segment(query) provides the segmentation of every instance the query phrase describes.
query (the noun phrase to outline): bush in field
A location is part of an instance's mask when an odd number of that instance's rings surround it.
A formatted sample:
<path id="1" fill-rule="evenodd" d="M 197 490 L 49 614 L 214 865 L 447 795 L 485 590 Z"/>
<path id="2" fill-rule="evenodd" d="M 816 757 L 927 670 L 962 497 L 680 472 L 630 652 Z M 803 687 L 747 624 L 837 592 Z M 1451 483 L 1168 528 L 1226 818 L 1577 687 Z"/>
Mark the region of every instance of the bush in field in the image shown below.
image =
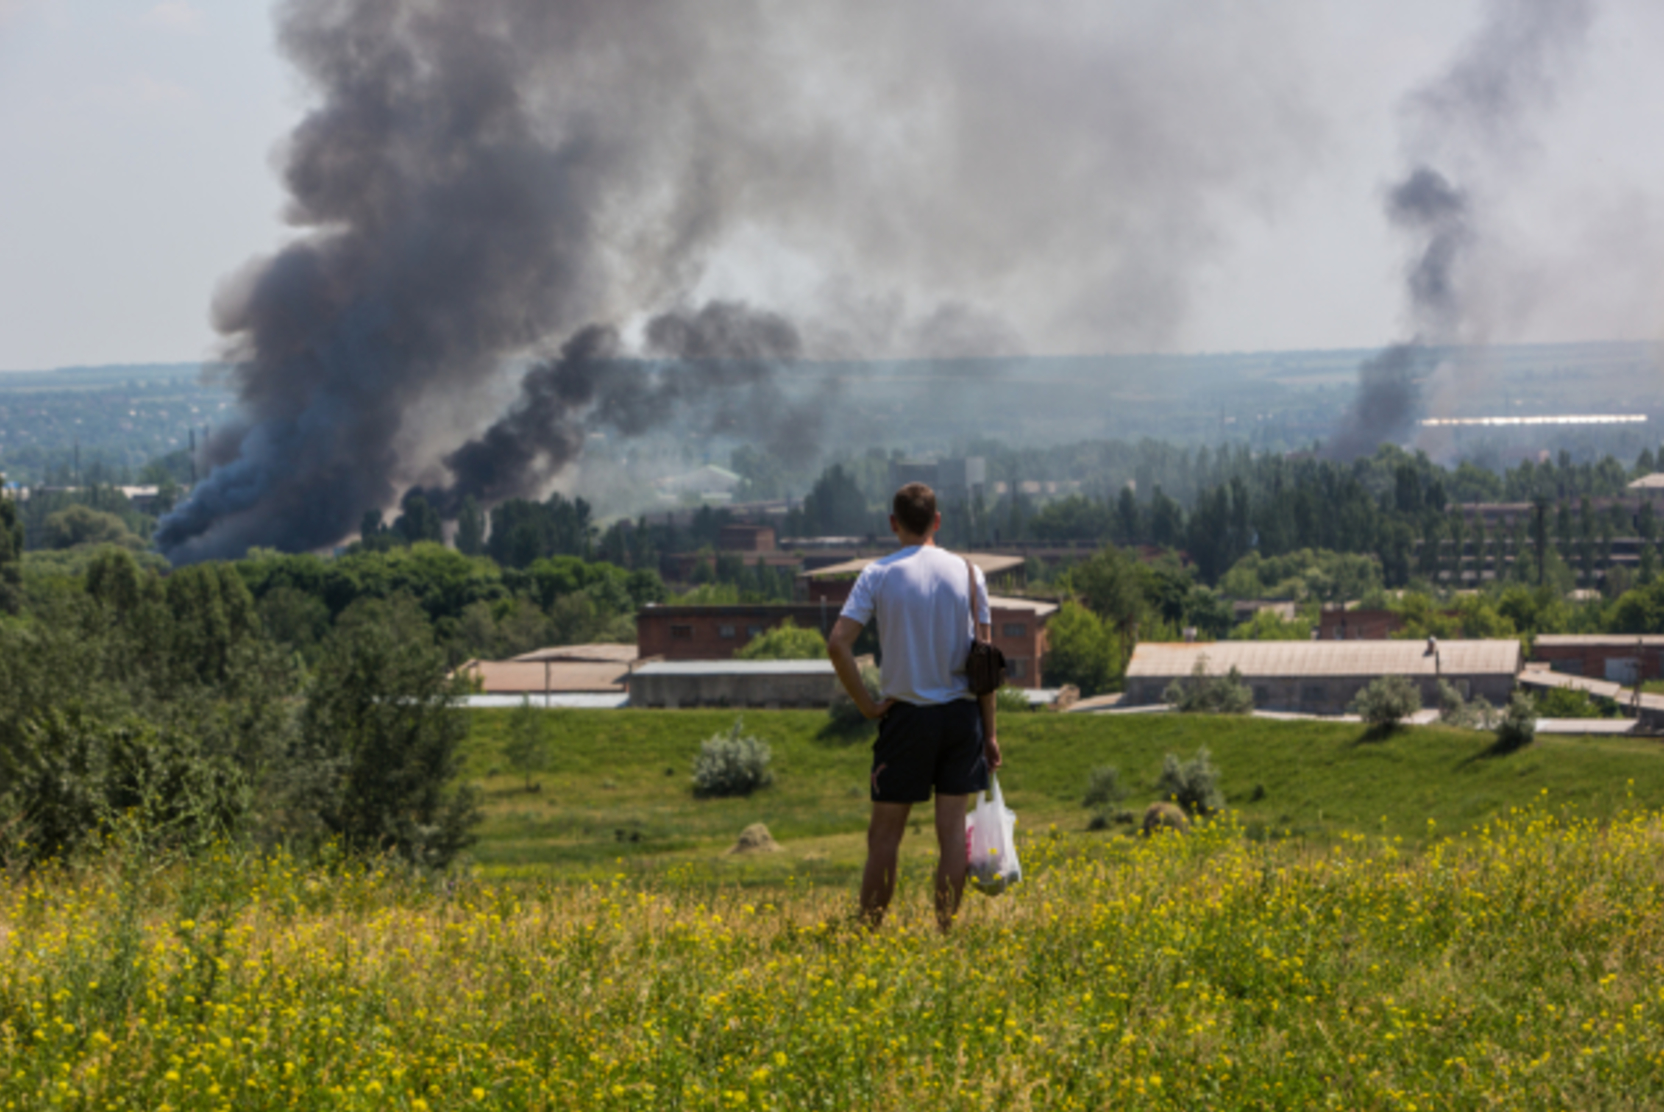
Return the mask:
<path id="1" fill-rule="evenodd" d="M 1127 788 L 1122 782 L 1117 768 L 1113 766 L 1095 766 L 1089 773 L 1087 788 L 1082 801 L 1083 807 L 1099 809 L 1110 807 L 1126 798 L 1129 793 Z"/>
<path id="2" fill-rule="evenodd" d="M 1352 708 L 1374 731 L 1388 732 L 1396 728 L 1402 721 L 1421 709 L 1420 693 L 1415 684 L 1405 676 L 1382 676 L 1374 680 L 1361 691 L 1355 699 Z"/>
<path id="3" fill-rule="evenodd" d="M 1598 700 L 1585 690 L 1570 688 L 1551 688 L 1537 694 L 1534 701 L 1536 717 L 1553 718 L 1577 718 L 1588 719 L 1614 716 L 1617 708 L 1610 700 Z"/>
<path id="4" fill-rule="evenodd" d="M 1438 682 L 1440 721 L 1445 724 L 1468 729 L 1491 729 L 1496 720 L 1496 710 L 1481 696 L 1476 696 L 1471 700 L 1464 700 L 1459 690 L 1452 684 L 1441 678 Z"/>
<path id="5" fill-rule="evenodd" d="M 1240 714 L 1250 713 L 1253 708 L 1253 691 L 1243 682 L 1240 672 L 1233 666 L 1226 675 L 1212 676 L 1207 673 L 1207 662 L 1205 655 L 1197 660 L 1188 681 L 1176 680 L 1170 684 L 1162 697 L 1177 710 L 1185 713 Z"/>
<path id="6" fill-rule="evenodd" d="M 844 690 L 840 682 L 837 686 L 828 709 L 830 731 L 835 734 L 854 735 L 864 733 L 875 726 L 861 712 L 855 703 Z M 876 702 L 881 700 L 881 672 L 871 665 L 861 668 L 861 679 L 870 697 Z"/>
<path id="7" fill-rule="evenodd" d="M 770 769 L 771 753 L 768 745 L 754 736 L 743 734 L 743 718 L 737 719 L 728 734 L 719 733 L 704 741 L 694 763 L 692 776 L 695 795 L 708 798 L 750 795 L 754 791 L 772 783 L 773 775 Z"/>
<path id="8" fill-rule="evenodd" d="M 1211 762 L 1209 751 L 1205 747 L 1198 750 L 1192 759 L 1183 762 L 1176 754 L 1166 754 L 1158 784 L 1158 789 L 1164 800 L 1177 804 L 1188 814 L 1207 816 L 1224 808 L 1224 797 L 1219 785 L 1220 772 Z"/>
<path id="9" fill-rule="evenodd" d="M 1516 691 L 1511 697 L 1494 731 L 1497 739 L 1494 747 L 1497 752 L 1512 752 L 1530 744 L 1534 739 L 1537 722 L 1536 707 L 1530 697 L 1521 691 Z"/>
<path id="10" fill-rule="evenodd" d="M 1088 830 L 1106 830 L 1121 816 L 1129 817 L 1117 807 L 1128 796 L 1129 790 L 1120 777 L 1118 770 L 1112 766 L 1096 766 L 1090 770 L 1086 791 L 1083 796 L 1082 805 L 1093 811 Z"/>
<path id="11" fill-rule="evenodd" d="M 1020 689 L 1007 685 L 1003 685 L 995 692 L 996 708 L 1001 713 L 1030 713 L 1033 709 L 1033 705 L 1026 694 Z"/>

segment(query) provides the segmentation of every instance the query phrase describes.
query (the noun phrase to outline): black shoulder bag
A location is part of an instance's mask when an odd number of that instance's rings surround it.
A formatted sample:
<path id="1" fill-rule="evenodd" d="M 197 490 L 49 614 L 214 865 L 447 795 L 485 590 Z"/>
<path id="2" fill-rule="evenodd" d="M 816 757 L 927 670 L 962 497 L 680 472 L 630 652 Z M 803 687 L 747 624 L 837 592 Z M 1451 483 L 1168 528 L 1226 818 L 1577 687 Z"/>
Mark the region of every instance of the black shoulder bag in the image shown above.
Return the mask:
<path id="1" fill-rule="evenodd" d="M 979 697 L 996 692 L 1006 679 L 1006 661 L 1002 650 L 988 641 L 982 640 L 980 633 L 981 624 L 977 619 L 977 592 L 974 566 L 966 559 L 969 587 L 970 613 L 973 631 L 973 639 L 966 662 L 966 671 L 971 692 Z"/>

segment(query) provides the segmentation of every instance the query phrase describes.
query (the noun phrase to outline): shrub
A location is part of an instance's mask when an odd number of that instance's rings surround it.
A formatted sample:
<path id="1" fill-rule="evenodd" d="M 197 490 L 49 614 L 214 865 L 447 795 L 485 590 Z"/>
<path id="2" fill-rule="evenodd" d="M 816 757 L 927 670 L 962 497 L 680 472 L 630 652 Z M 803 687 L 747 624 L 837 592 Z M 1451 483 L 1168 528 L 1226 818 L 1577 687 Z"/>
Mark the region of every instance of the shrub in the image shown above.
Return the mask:
<path id="1" fill-rule="evenodd" d="M 1420 693 L 1415 684 L 1405 676 L 1380 676 L 1363 689 L 1354 700 L 1352 708 L 1373 730 L 1387 731 L 1396 728 L 1402 721 L 1421 709 Z"/>
<path id="2" fill-rule="evenodd" d="M 1089 773 L 1088 784 L 1082 803 L 1086 808 L 1102 808 L 1111 806 L 1126 798 L 1128 791 L 1126 787 L 1121 781 L 1118 770 L 1113 766 L 1095 766 Z"/>
<path id="3" fill-rule="evenodd" d="M 1226 675 L 1210 676 L 1207 672 L 1207 657 L 1197 659 L 1189 681 L 1176 680 L 1168 686 L 1162 697 L 1178 711 L 1186 713 L 1245 714 L 1253 710 L 1253 697 L 1251 689 L 1243 682 L 1240 672 L 1233 666 Z"/>
<path id="4" fill-rule="evenodd" d="M 1026 694 L 1020 689 L 1007 685 L 1002 685 L 995 693 L 996 704 L 997 710 L 1001 713 L 1027 713 L 1033 710 L 1033 705 Z"/>
<path id="5" fill-rule="evenodd" d="M 727 734 L 719 733 L 704 741 L 694 762 L 692 777 L 695 795 L 708 798 L 748 795 L 773 782 L 773 776 L 770 770 L 771 753 L 767 744 L 753 736 L 743 734 L 743 718 L 739 718 Z"/>
<path id="6" fill-rule="evenodd" d="M 782 624 L 754 638 L 734 655 L 738 660 L 786 660 L 825 659 L 827 652 L 826 642 L 817 630 L 799 627 L 788 617 Z"/>
<path id="7" fill-rule="evenodd" d="M 1585 690 L 1573 688 L 1553 688 L 1537 693 L 1534 702 L 1535 717 L 1556 718 L 1599 718 L 1613 716 L 1607 713 L 1607 706 L 1616 714 L 1616 707 L 1608 700 L 1598 700 Z"/>
<path id="8" fill-rule="evenodd" d="M 1534 739 L 1536 727 L 1536 708 L 1531 698 L 1521 691 L 1516 691 L 1512 696 L 1495 728 L 1496 741 L 1495 749 L 1500 752 L 1511 752 L 1529 745 Z"/>
<path id="9" fill-rule="evenodd" d="M 1178 805 L 1188 814 L 1207 816 L 1221 809 L 1225 802 L 1219 783 L 1220 772 L 1211 762 L 1209 751 L 1204 746 L 1188 761 L 1182 761 L 1174 754 L 1166 754 L 1157 787 L 1164 799 Z"/>
<path id="10" fill-rule="evenodd" d="M 1464 700 L 1459 690 L 1445 679 L 1439 679 L 1438 687 L 1441 722 L 1456 727 L 1470 729 L 1490 729 L 1496 721 L 1496 710 L 1481 696 L 1476 696 L 1472 701 Z"/>
<path id="11" fill-rule="evenodd" d="M 830 728 L 834 733 L 849 734 L 863 733 L 876 725 L 869 721 L 839 684 L 835 691 L 828 710 Z M 861 679 L 869 694 L 876 701 L 881 701 L 881 674 L 877 668 L 869 665 L 861 669 Z"/>

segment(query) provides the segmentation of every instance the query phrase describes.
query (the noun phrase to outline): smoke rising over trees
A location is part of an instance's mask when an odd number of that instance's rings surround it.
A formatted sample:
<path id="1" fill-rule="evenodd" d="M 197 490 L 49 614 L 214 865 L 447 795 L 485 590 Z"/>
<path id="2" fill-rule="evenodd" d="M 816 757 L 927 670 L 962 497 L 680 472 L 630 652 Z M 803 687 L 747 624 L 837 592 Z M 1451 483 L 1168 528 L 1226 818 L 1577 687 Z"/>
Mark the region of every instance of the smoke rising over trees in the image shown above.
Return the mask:
<path id="1" fill-rule="evenodd" d="M 278 42 L 315 99 L 279 154 L 296 239 L 227 280 L 213 306 L 246 421 L 217 430 L 209 451 L 215 471 L 157 532 L 169 558 L 187 562 L 267 545 L 293 550 L 333 544 L 411 485 L 483 500 L 534 489 L 575 452 L 585 425 L 569 401 L 552 429 L 532 420 L 555 404 L 543 388 L 579 388 L 570 349 L 505 422 L 476 438 L 494 415 L 493 387 L 511 361 L 538 357 L 575 332 L 586 345 L 594 419 L 625 433 L 662 413 L 637 401 L 708 405 L 717 425 L 770 398 L 765 359 L 727 354 L 669 326 L 648 329 L 642 350 L 622 342 L 636 320 L 726 301 L 723 276 L 746 271 L 786 299 L 804 355 L 955 354 L 989 349 L 1126 350 L 1159 342 L 1183 310 L 1193 264 L 1211 250 L 1232 199 L 1299 174 L 1316 118 L 1296 88 L 1280 29 L 1221 0 L 1183 22 L 1067 4 L 1047 20 L 997 3 L 637 4 L 520 0 L 289 0 L 278 7 Z M 611 357 L 679 354 L 702 365 L 692 374 L 652 373 Z M 789 416 L 757 429 L 761 441 L 803 444 L 805 430 Z M 670 318 L 700 331 L 703 311 Z"/>
<path id="2" fill-rule="evenodd" d="M 1416 375 L 1418 365 L 1436 359 L 1426 348 L 1485 342 L 1485 328 L 1474 307 L 1475 295 L 1488 281 L 1480 248 L 1485 233 L 1480 206 L 1499 171 L 1514 168 L 1530 146 L 1529 129 L 1533 118 L 1553 102 L 1560 81 L 1582 47 L 1595 13 L 1595 0 L 1491 0 L 1483 25 L 1449 70 L 1407 98 L 1405 145 L 1412 169 L 1387 192 L 1386 211 L 1390 223 L 1404 235 L 1410 254 L 1406 275 L 1407 315 L 1413 336 L 1360 366 L 1357 401 L 1328 445 L 1333 458 L 1352 459 L 1370 453 L 1378 443 L 1406 440 L 1424 403 Z M 1453 363 L 1437 369 L 1445 402 L 1461 390 L 1462 366 Z"/>

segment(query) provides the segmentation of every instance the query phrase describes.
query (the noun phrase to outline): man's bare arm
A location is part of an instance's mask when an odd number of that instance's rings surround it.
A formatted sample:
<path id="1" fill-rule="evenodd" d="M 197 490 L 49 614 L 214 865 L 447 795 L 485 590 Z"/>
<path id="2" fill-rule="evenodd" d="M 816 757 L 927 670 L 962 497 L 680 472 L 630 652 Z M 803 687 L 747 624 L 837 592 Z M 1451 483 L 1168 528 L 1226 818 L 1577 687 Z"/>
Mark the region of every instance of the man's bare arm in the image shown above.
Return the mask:
<path id="1" fill-rule="evenodd" d="M 895 704 L 892 698 L 875 703 L 862 681 L 853 650 L 854 644 L 863 627 L 851 618 L 839 617 L 828 639 L 828 654 L 840 683 L 861 712 L 868 719 L 879 719 Z"/>

